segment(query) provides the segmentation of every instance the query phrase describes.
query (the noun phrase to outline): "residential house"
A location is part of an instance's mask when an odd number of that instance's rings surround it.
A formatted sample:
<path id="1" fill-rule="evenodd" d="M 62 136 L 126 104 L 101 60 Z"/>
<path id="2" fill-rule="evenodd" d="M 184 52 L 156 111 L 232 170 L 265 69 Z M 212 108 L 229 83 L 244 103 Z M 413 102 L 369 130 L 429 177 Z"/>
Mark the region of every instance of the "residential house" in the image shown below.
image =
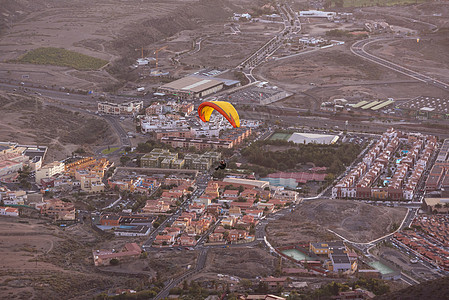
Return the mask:
<path id="1" fill-rule="evenodd" d="M 157 200 L 147 200 L 146 203 L 145 207 L 142 209 L 142 213 L 146 214 L 159 213 L 164 213 L 170 210 L 170 203 L 165 201 Z"/>
<path id="2" fill-rule="evenodd" d="M 229 210 L 229 216 L 236 218 L 240 217 L 242 215 L 241 210 L 239 207 L 231 207 Z"/>
<path id="3" fill-rule="evenodd" d="M 237 199 L 239 194 L 239 191 L 237 190 L 227 190 L 223 192 L 223 197 L 233 199 Z"/>
<path id="4" fill-rule="evenodd" d="M 36 204 L 36 208 L 40 209 L 42 214 L 44 214 L 59 220 L 75 221 L 75 207 L 73 203 L 69 202 L 65 202 L 59 199 L 54 199 L 49 199 L 42 203 Z"/>
<path id="5" fill-rule="evenodd" d="M 120 222 L 121 216 L 114 214 L 103 214 L 100 219 L 100 225 L 105 226 L 112 226 L 116 227 L 120 226 Z"/>
<path id="6" fill-rule="evenodd" d="M 259 281 L 266 283 L 270 289 L 276 289 L 280 287 L 287 287 L 287 286 L 289 282 L 289 277 L 276 277 L 270 276 L 268 277 L 259 279 L 261 280 Z"/>
<path id="7" fill-rule="evenodd" d="M 154 244 L 157 245 L 168 245 L 173 244 L 175 240 L 174 236 L 170 235 L 157 235 L 154 241 Z"/>
<path id="8" fill-rule="evenodd" d="M 218 233 L 214 232 L 209 235 L 209 242 L 212 243 L 222 242 L 224 241 L 224 237 L 223 233 Z"/>
<path id="9" fill-rule="evenodd" d="M 179 238 L 179 242 L 181 246 L 194 246 L 196 245 L 196 241 L 195 238 L 191 237 L 187 235 L 183 235 Z"/>
<path id="10" fill-rule="evenodd" d="M 127 243 L 122 250 L 117 252 L 108 250 L 93 250 L 92 252 L 94 260 L 94 265 L 97 266 L 109 265 L 112 259 L 116 259 L 120 261 L 125 261 L 133 258 L 137 258 L 141 255 L 141 250 L 139 246 L 135 243 Z"/>
<path id="11" fill-rule="evenodd" d="M 256 219 L 258 219 L 262 217 L 263 215 L 263 210 L 251 209 L 246 209 L 245 212 L 246 214 L 255 218 Z"/>
<path id="12" fill-rule="evenodd" d="M 228 217 L 226 217 L 221 220 L 221 224 L 224 226 L 228 226 L 233 227 L 236 221 L 234 217 L 230 216 Z"/>
<path id="13" fill-rule="evenodd" d="M 19 215 L 19 209 L 14 207 L 0 207 L 0 215 L 5 216 L 9 216 L 18 217 Z"/>
<path id="14" fill-rule="evenodd" d="M 238 230 L 234 229 L 229 232 L 228 239 L 231 242 L 235 242 L 239 240 L 243 239 L 247 237 L 247 231 L 243 230 Z"/>
<path id="15" fill-rule="evenodd" d="M 189 212 L 194 212 L 198 215 L 202 214 L 205 210 L 205 206 L 202 204 L 194 203 L 190 205 L 189 206 L 187 210 Z"/>

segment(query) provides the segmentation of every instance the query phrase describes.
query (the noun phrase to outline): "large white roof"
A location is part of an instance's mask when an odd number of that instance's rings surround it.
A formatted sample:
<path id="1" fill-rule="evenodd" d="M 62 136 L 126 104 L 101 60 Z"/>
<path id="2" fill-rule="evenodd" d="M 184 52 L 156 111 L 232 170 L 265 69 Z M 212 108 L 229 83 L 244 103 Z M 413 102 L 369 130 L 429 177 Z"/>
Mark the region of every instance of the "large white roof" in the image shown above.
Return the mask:
<path id="1" fill-rule="evenodd" d="M 335 143 L 338 139 L 339 137 L 336 135 L 317 134 L 309 133 L 294 133 L 288 140 L 288 141 L 292 141 L 295 143 L 304 143 L 309 144 L 307 143 L 327 144 L 331 144 Z"/>

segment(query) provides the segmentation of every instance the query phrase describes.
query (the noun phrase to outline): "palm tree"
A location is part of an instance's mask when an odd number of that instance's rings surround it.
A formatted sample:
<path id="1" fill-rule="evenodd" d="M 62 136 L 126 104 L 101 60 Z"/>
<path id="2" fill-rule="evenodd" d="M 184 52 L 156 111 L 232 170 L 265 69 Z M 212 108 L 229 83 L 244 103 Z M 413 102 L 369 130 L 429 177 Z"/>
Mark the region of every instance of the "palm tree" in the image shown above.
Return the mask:
<path id="1" fill-rule="evenodd" d="M 444 205 L 444 206 L 446 209 L 447 214 L 449 214 L 449 202 L 446 202 Z"/>

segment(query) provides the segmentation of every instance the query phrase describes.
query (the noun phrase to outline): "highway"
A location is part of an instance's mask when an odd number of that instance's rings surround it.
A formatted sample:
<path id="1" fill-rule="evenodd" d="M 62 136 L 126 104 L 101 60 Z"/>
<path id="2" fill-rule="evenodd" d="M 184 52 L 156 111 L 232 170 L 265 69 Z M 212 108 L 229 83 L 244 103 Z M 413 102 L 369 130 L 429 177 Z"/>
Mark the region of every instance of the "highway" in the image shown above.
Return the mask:
<path id="1" fill-rule="evenodd" d="M 116 133 L 119 139 L 120 143 L 117 147 L 119 147 L 118 151 L 127 146 L 132 145 L 126 131 L 122 127 L 117 116 L 107 115 L 99 115 L 95 114 L 97 107 L 97 100 L 94 100 L 93 95 L 84 95 L 49 89 L 34 86 L 28 83 L 22 84 L 13 82 L 11 83 L 0 83 L 0 89 L 10 92 L 21 93 L 28 95 L 39 96 L 46 104 L 58 107 L 75 112 L 86 114 L 102 118 L 107 121 L 110 126 Z M 121 101 L 129 101 L 129 98 L 126 97 L 114 96 Z M 97 154 L 101 155 L 101 150 L 97 151 Z M 75 107 L 77 106 L 83 106 L 83 108 Z"/>
<path id="2" fill-rule="evenodd" d="M 298 34 L 301 30 L 301 24 L 298 16 L 294 11 L 287 3 L 280 5 L 278 3 L 278 10 L 283 20 L 284 27 L 281 31 L 237 66 L 236 69 L 240 69 L 245 75 L 248 79 L 250 84 L 255 82 L 258 80 L 253 76 L 252 71 L 263 62 L 281 47 L 286 39 L 289 38 L 291 33 Z"/>
<path id="3" fill-rule="evenodd" d="M 373 55 L 369 53 L 365 50 L 365 47 L 370 44 L 385 41 L 397 40 L 397 38 L 376 38 L 374 39 L 369 39 L 358 41 L 353 44 L 350 49 L 352 53 L 362 58 L 370 61 L 395 71 L 404 75 L 408 76 L 417 80 L 444 90 L 449 92 L 449 84 L 412 70 L 382 58 Z M 406 38 L 409 39 L 416 39 L 416 37 L 412 38 Z"/>

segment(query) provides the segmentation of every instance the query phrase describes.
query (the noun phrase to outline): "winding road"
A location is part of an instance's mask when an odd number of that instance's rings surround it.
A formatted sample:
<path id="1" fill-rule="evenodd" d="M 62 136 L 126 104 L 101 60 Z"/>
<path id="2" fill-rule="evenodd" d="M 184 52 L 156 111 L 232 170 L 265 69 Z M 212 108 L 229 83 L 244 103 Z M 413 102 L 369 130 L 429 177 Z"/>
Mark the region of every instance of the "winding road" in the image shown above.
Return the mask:
<path id="1" fill-rule="evenodd" d="M 412 70 L 392 62 L 369 53 L 365 49 L 365 47 L 370 44 L 378 42 L 385 41 L 397 40 L 399 38 L 377 38 L 373 39 L 367 39 L 355 42 L 350 49 L 352 53 L 362 58 L 370 61 L 380 65 L 417 80 L 444 90 L 449 92 L 449 84 Z M 407 39 L 416 39 L 416 37 L 412 38 L 404 38 Z"/>

